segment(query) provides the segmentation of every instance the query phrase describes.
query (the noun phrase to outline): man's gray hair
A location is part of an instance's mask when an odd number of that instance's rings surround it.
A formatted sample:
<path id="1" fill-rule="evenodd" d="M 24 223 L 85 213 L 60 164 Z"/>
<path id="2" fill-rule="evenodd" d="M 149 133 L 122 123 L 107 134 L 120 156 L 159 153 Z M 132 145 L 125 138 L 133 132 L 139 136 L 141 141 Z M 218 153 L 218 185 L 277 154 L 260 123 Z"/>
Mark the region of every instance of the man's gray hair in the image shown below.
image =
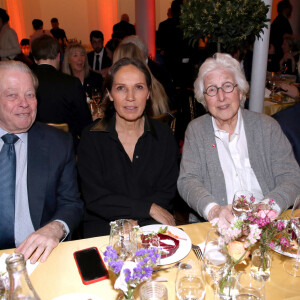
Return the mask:
<path id="1" fill-rule="evenodd" d="M 138 36 L 136 35 L 132 35 L 124 38 L 121 42 L 121 44 L 132 43 L 134 44 L 141 50 L 145 57 L 145 59 L 147 59 L 149 51 L 147 44 Z"/>
<path id="2" fill-rule="evenodd" d="M 32 79 L 33 85 L 35 89 L 35 91 L 38 87 L 38 80 L 34 73 L 31 70 L 27 65 L 19 61 L 9 60 L 11 61 L 0 61 L 0 71 L 3 70 L 7 69 L 12 70 L 16 70 L 21 71 L 30 75 Z"/>
<path id="3" fill-rule="evenodd" d="M 195 97 L 199 103 L 200 103 L 206 108 L 207 108 L 203 92 L 204 92 L 204 82 L 206 75 L 212 71 L 217 70 L 224 70 L 228 71 L 232 73 L 238 86 L 237 87 L 242 94 L 242 99 L 239 106 L 243 107 L 246 99 L 246 95 L 249 90 L 249 85 L 245 77 L 245 75 L 240 63 L 230 55 L 221 53 L 216 53 L 212 58 L 208 58 L 202 65 L 199 70 L 197 78 L 194 84 L 194 89 Z"/>

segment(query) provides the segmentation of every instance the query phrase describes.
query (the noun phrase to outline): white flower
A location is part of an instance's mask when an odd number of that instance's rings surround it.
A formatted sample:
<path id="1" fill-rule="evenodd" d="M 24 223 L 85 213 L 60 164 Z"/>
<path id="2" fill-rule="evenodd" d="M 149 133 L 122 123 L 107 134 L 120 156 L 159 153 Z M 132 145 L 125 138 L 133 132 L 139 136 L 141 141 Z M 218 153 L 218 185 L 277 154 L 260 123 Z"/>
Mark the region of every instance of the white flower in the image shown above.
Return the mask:
<path id="1" fill-rule="evenodd" d="M 129 269 L 132 273 L 133 271 L 133 269 L 137 266 L 136 262 L 130 261 L 125 261 L 125 262 L 120 272 L 120 274 L 116 281 L 115 282 L 114 288 L 117 289 L 121 289 L 127 296 L 128 289 L 128 285 L 126 281 L 125 280 L 126 275 L 125 277 L 124 271 L 125 269 Z"/>

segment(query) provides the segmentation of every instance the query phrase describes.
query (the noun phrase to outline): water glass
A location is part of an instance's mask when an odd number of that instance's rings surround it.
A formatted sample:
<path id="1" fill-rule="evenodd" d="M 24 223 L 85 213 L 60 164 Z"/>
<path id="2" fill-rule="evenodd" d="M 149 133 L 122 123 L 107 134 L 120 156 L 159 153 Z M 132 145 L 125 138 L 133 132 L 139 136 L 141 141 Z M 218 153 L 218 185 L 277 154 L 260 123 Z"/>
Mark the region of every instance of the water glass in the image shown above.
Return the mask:
<path id="1" fill-rule="evenodd" d="M 235 293 L 237 293 L 233 295 L 233 299 L 236 300 L 265 300 L 265 282 L 262 277 L 259 277 L 255 278 L 252 276 L 250 271 L 245 271 L 237 274 L 236 280 L 235 283 Z"/>
<path id="2" fill-rule="evenodd" d="M 284 268 L 286 272 L 294 277 L 300 277 L 300 194 L 296 199 L 294 203 L 290 218 L 291 226 L 291 227 L 295 234 L 297 238 L 298 248 L 296 256 L 296 259 L 289 260 L 284 263 Z"/>
<path id="3" fill-rule="evenodd" d="M 140 300 L 168 300 L 168 294 L 166 286 L 161 283 L 152 281 L 148 282 L 147 282 L 142 285 L 139 292 Z"/>
<path id="4" fill-rule="evenodd" d="M 253 209 L 252 203 L 253 195 L 252 193 L 246 190 L 241 190 L 235 192 L 232 204 L 232 212 L 234 216 L 238 217 L 242 217 L 246 215 L 247 213 L 252 211 Z"/>
<path id="5" fill-rule="evenodd" d="M 178 299 L 183 300 L 199 300 L 204 299 L 206 292 L 206 286 L 204 274 L 201 264 L 198 260 L 188 260 L 181 263 L 178 267 L 175 286 Z"/>
<path id="6" fill-rule="evenodd" d="M 110 223 L 111 227 L 110 234 L 109 243 L 116 251 L 119 256 L 122 260 L 133 258 L 134 254 L 137 250 L 137 242 L 136 233 L 135 229 L 133 225 L 129 220 L 125 219 L 120 219 Z"/>

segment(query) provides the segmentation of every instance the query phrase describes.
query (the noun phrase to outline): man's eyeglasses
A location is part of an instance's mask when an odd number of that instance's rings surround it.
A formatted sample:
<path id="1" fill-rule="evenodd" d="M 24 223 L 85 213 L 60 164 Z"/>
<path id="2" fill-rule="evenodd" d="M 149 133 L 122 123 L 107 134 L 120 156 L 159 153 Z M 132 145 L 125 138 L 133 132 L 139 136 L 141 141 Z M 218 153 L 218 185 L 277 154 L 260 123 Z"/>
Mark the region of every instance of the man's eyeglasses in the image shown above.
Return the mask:
<path id="1" fill-rule="evenodd" d="M 238 85 L 230 82 L 226 82 L 220 87 L 215 86 L 213 85 L 208 87 L 203 93 L 206 94 L 211 97 L 215 96 L 218 92 L 220 88 L 221 89 L 226 93 L 230 93 L 233 92 L 234 88 Z"/>

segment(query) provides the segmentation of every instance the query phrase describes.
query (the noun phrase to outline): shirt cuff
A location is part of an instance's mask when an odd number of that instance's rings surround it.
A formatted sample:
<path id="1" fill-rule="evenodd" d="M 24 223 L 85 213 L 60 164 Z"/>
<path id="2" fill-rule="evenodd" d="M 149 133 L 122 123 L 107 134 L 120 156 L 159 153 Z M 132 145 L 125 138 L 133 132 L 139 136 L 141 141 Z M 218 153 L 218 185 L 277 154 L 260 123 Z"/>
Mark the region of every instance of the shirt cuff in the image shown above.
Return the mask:
<path id="1" fill-rule="evenodd" d="M 70 232 L 68 225 L 63 221 L 61 220 L 53 220 L 56 221 L 62 224 L 63 226 L 64 235 L 60 241 L 61 242 L 63 242 L 66 238 Z"/>
<path id="2" fill-rule="evenodd" d="M 213 202 L 213 203 L 208 204 L 205 208 L 204 211 L 204 216 L 208 221 L 208 215 L 210 210 L 216 205 L 218 205 L 218 204 Z"/>

